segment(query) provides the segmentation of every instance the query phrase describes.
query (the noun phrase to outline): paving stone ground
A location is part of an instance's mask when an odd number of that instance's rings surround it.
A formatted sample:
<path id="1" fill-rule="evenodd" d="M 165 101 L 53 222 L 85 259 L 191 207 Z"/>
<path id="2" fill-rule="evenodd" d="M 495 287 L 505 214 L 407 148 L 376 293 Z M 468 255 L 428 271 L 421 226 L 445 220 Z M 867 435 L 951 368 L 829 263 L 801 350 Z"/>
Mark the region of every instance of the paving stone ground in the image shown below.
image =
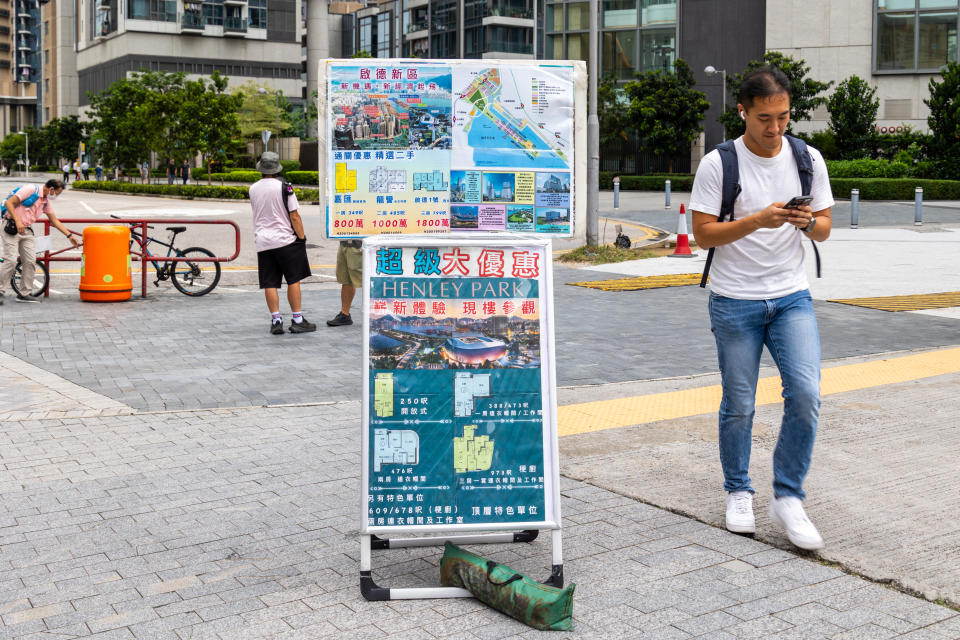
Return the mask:
<path id="1" fill-rule="evenodd" d="M 387 638 L 531 638 L 545 636 L 469 599 L 366 603 L 358 587 L 360 327 L 321 329 L 316 334 L 269 336 L 262 295 L 243 286 L 221 288 L 196 301 L 164 288 L 117 306 L 85 304 L 68 291 L 38 305 L 0 306 L 0 475 L 0 638 Z M 958 612 L 846 574 L 830 567 L 637 501 L 619 493 L 566 477 L 562 479 L 565 576 L 577 584 L 574 638 L 960 638 Z M 714 349 L 706 323 L 704 291 L 687 289 L 615 294 L 566 286 L 584 273 L 560 267 L 555 271 L 559 384 L 588 385 L 714 372 Z M 817 307 L 826 359 L 957 343 L 955 319 L 900 315 L 820 303 Z M 384 586 L 410 586 L 438 580 L 439 548 L 376 551 L 374 577 Z M 549 535 L 533 543 L 475 547 L 480 553 L 545 578 L 550 564 Z M 321 323 L 337 309 L 338 289 L 323 283 L 305 286 L 306 317 Z"/>
<path id="2" fill-rule="evenodd" d="M 0 622 L 0 638 L 145 638 L 158 640 L 276 638 L 540 638 L 557 634 L 534 631 L 473 600 L 364 601 L 358 587 L 359 403 L 352 401 L 310 406 L 213 409 L 80 418 L 7 421 L 0 428 Z M 566 578 L 577 583 L 574 638 L 955 638 L 960 636 L 960 614 L 762 544 L 578 481 L 563 479 L 564 559 Z M 382 586 L 412 586 L 438 582 L 440 549 L 418 548 L 374 552 L 374 576 Z M 549 535 L 532 542 L 474 547 L 483 554 L 538 577 L 549 574 Z"/>

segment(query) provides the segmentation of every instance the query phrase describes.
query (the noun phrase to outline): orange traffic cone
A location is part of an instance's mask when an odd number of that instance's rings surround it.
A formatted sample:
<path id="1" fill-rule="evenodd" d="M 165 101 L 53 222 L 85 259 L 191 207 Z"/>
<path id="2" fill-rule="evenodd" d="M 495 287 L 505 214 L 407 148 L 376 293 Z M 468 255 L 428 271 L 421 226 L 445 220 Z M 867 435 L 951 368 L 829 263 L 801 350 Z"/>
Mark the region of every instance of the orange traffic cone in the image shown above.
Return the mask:
<path id="1" fill-rule="evenodd" d="M 668 257 L 674 257 L 691 258 L 695 256 L 691 251 L 689 243 L 684 205 L 681 203 L 680 207 L 678 228 L 675 252 Z"/>

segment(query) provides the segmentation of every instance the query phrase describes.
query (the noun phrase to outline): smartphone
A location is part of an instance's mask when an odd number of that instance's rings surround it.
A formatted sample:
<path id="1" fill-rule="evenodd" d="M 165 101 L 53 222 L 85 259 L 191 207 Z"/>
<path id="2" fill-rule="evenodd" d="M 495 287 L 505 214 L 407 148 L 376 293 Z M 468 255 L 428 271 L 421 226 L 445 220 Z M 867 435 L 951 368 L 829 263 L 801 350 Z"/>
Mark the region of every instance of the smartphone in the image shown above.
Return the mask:
<path id="1" fill-rule="evenodd" d="M 790 199 L 782 208 L 787 209 L 795 209 L 801 206 L 805 206 L 810 204 L 813 200 L 813 196 L 807 195 L 800 196 L 796 196 Z"/>

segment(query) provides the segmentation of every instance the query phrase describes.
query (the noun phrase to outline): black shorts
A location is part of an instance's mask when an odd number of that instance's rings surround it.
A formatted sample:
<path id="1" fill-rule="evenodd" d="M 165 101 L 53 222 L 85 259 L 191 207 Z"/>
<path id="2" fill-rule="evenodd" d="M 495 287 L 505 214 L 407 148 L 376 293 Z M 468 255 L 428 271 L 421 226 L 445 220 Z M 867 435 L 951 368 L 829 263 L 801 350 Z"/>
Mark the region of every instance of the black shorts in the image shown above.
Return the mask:
<path id="1" fill-rule="evenodd" d="M 302 242 L 295 242 L 282 247 L 258 252 L 259 287 L 262 289 L 267 288 L 280 288 L 284 278 L 289 286 L 311 275 L 306 249 L 306 244 Z"/>

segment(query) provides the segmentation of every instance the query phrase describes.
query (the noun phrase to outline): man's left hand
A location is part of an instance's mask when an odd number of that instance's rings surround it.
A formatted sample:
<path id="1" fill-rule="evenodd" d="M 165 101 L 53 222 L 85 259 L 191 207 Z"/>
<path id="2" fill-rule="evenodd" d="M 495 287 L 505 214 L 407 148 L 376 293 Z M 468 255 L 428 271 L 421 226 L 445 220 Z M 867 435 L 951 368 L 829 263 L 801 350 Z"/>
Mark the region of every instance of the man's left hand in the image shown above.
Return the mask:
<path id="1" fill-rule="evenodd" d="M 790 209 L 790 214 L 787 219 L 788 222 L 793 225 L 802 230 L 808 227 L 813 216 L 812 208 L 807 205 L 794 209 Z"/>

